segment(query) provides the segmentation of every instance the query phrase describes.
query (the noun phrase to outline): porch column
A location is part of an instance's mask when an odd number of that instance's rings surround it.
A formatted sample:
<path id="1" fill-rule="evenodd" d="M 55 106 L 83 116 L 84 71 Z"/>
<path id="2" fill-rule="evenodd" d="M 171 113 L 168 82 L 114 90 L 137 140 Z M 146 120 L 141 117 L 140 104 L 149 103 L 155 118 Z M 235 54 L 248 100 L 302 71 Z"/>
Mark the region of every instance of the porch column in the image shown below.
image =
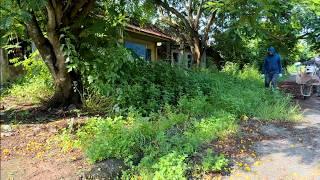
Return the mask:
<path id="1" fill-rule="evenodd" d="M 179 52 L 180 52 L 179 55 L 179 59 L 178 64 L 182 66 L 184 66 L 186 63 L 185 62 L 187 58 L 186 55 L 185 50 L 185 46 L 184 42 L 182 42 L 180 43 Z"/>
<path id="2" fill-rule="evenodd" d="M 166 44 L 166 57 L 167 61 L 172 60 L 171 53 L 171 43 L 169 42 L 164 43 Z"/>
<path id="3" fill-rule="evenodd" d="M 0 85 L 2 85 L 8 80 L 10 75 L 9 74 L 9 66 L 6 52 L 5 51 L 3 48 L 0 48 Z"/>

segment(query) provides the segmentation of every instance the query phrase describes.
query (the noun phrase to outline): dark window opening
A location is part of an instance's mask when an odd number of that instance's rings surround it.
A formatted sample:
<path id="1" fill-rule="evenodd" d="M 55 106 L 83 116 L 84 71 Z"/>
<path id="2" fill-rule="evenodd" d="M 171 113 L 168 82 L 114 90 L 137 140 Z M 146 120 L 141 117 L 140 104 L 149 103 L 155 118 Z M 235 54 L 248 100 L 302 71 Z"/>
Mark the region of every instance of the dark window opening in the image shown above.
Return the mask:
<path id="1" fill-rule="evenodd" d="M 146 49 L 146 55 L 145 58 L 146 56 L 146 61 L 151 61 L 151 49 Z"/>
<path id="2" fill-rule="evenodd" d="M 189 54 L 187 57 L 188 61 L 188 67 L 189 69 L 192 65 L 192 55 Z"/>
<path id="3" fill-rule="evenodd" d="M 179 59 L 179 54 L 175 52 L 174 51 L 173 56 L 174 63 L 178 63 Z"/>

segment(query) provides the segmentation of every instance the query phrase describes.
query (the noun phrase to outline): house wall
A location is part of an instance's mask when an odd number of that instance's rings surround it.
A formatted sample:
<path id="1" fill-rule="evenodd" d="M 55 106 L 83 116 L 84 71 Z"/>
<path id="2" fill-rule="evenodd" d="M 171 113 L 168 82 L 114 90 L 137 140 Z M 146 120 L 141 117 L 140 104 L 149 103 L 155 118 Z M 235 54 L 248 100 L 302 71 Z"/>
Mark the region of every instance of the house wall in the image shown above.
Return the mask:
<path id="1" fill-rule="evenodd" d="M 153 61 L 160 60 L 160 59 L 172 64 L 172 65 L 177 64 L 178 64 L 185 67 L 191 67 L 194 62 L 193 61 L 192 54 L 190 50 L 190 47 L 186 45 L 183 43 L 176 44 L 175 42 L 171 41 L 164 40 L 158 37 L 153 36 L 139 32 L 125 31 L 124 36 L 124 43 L 127 42 L 136 43 L 142 45 L 144 45 L 146 48 L 151 50 L 151 60 Z M 143 54 L 143 51 L 140 51 L 137 44 L 137 50 L 138 54 Z M 158 48 L 157 43 L 158 42 L 162 42 L 160 43 Z M 131 49 L 135 49 L 134 45 Z"/>
<path id="2" fill-rule="evenodd" d="M 150 40 L 140 38 L 136 37 L 128 36 L 124 38 L 124 41 L 127 41 L 135 43 L 142 44 L 146 46 L 146 48 L 151 50 L 151 59 L 152 61 L 156 61 L 158 59 L 157 57 L 157 53 L 156 42 L 154 42 Z"/>
<path id="3" fill-rule="evenodd" d="M 193 61 L 192 53 L 188 47 L 172 47 L 171 50 L 171 64 L 178 64 L 184 67 L 190 68 L 194 62 Z"/>

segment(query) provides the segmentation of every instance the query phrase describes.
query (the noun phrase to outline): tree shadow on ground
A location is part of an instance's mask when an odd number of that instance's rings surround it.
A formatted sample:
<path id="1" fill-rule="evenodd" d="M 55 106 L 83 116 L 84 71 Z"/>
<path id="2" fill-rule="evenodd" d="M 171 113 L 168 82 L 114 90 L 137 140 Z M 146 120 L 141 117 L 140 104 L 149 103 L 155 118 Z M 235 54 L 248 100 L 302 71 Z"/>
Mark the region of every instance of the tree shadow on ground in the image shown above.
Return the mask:
<path id="1" fill-rule="evenodd" d="M 309 165 L 314 164 L 319 162 L 320 156 L 320 136 L 319 138 L 320 130 L 320 122 L 314 126 L 298 129 L 294 129 L 289 135 L 290 137 L 275 139 L 262 142 L 257 145 L 257 150 L 262 157 L 267 155 L 281 153 L 288 157 L 299 158 L 299 163 L 302 164 Z"/>
<path id="2" fill-rule="evenodd" d="M 287 157 L 298 159 L 299 163 L 303 165 L 310 165 L 312 166 L 320 162 L 320 105 L 320 98 L 316 97 L 312 97 L 304 102 L 298 101 L 304 111 L 303 113 L 304 117 L 302 122 L 298 123 L 291 127 L 286 127 L 284 128 L 276 126 L 272 127 L 278 131 L 278 135 L 271 140 L 267 140 L 259 143 L 256 146 L 257 151 L 261 154 L 261 157 L 263 157 L 274 154 L 283 154 Z"/>
<path id="3" fill-rule="evenodd" d="M 78 116 L 79 110 L 76 109 L 67 111 L 63 108 L 57 108 L 55 109 L 47 108 L 41 105 L 37 106 L 31 105 L 29 106 L 17 106 L 13 108 L 3 109 L 5 110 L 0 110 L 1 116 L 1 124 L 35 124 L 46 123 L 56 121 L 60 119 L 74 117 Z"/>

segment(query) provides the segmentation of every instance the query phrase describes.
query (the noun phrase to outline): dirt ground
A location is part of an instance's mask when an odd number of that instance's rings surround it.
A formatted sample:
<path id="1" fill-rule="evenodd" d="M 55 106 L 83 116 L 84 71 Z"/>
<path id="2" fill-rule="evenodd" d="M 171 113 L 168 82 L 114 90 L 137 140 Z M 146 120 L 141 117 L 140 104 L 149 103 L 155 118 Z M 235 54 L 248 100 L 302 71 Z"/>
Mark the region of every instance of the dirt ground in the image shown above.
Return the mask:
<path id="1" fill-rule="evenodd" d="M 73 115 L 63 110 L 56 110 L 54 109 L 44 110 L 39 107 L 34 105 L 17 102 L 12 98 L 1 102 L 3 108 L 0 112 L 1 116 L 1 180 L 12 179 L 77 179 L 81 176 L 83 171 L 89 168 L 90 166 L 85 160 L 84 156 L 81 151 L 72 149 L 63 149 L 57 138 L 57 134 L 70 124 L 69 122 L 74 121 Z M 81 120 L 86 119 L 81 117 L 76 120 Z"/>
<path id="2" fill-rule="evenodd" d="M 230 173 L 226 172 L 223 176 L 215 174 L 208 174 L 202 178 L 207 179 L 272 179 L 320 179 L 320 98 L 313 97 L 306 100 L 296 100 L 302 107 L 304 117 L 303 121 L 296 124 L 288 123 L 269 123 L 257 121 L 244 121 L 241 127 L 241 136 L 231 137 L 213 142 L 207 145 L 203 149 L 212 148 L 214 151 L 223 153 L 233 160 L 230 169 Z M 88 164 L 82 152 L 71 148 L 67 149 L 63 149 L 57 138 L 64 128 L 72 122 L 86 121 L 86 116 L 79 115 L 76 111 L 72 110 L 52 109 L 43 109 L 35 105 L 17 102 L 12 98 L 1 101 L 1 147 L 0 151 L 1 157 L 1 179 L 81 179 L 83 173 L 91 169 L 92 165 Z M 297 89 L 290 83 L 282 83 L 282 88 L 286 91 L 297 95 Z"/>

